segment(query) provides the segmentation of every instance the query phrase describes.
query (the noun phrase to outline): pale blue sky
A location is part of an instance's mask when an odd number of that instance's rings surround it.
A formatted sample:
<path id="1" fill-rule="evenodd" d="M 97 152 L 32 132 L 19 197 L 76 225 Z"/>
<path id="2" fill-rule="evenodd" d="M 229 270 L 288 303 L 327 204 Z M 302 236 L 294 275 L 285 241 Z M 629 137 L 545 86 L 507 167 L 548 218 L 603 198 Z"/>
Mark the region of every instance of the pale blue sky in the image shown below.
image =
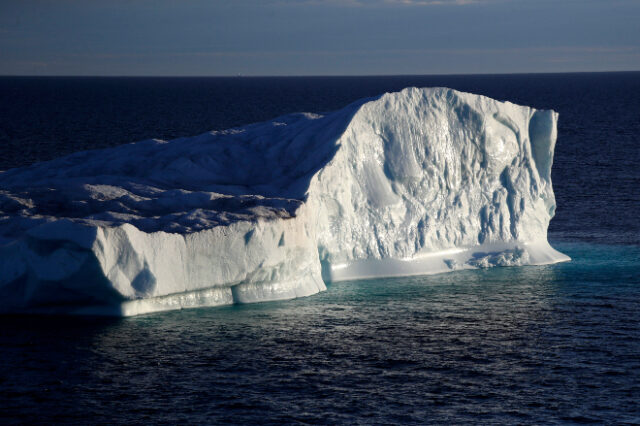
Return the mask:
<path id="1" fill-rule="evenodd" d="M 443 74 L 640 70 L 640 0 L 227 0 L 104 0 L 62 0 L 48 1 L 0 1 L 0 74 L 21 75 L 326 75 Z"/>

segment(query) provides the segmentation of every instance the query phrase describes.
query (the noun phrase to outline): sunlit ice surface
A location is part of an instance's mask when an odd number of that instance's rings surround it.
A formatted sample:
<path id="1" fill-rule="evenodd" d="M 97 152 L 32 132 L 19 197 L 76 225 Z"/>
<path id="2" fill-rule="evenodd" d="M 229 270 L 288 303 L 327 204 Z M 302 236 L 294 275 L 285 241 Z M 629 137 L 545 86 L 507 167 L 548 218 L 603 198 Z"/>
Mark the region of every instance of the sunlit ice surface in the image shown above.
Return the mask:
<path id="1" fill-rule="evenodd" d="M 551 174 L 559 114 L 445 88 L 411 88 L 360 100 L 327 115 L 304 113 L 287 115 L 266 122 L 169 141 L 149 140 L 98 151 L 88 151 L 0 173 L 0 312 L 136 315 L 155 311 L 276 300 L 307 296 L 323 291 L 327 282 L 377 277 L 436 274 L 464 269 L 547 264 L 570 260 L 547 243 L 547 227 L 556 210 Z"/>

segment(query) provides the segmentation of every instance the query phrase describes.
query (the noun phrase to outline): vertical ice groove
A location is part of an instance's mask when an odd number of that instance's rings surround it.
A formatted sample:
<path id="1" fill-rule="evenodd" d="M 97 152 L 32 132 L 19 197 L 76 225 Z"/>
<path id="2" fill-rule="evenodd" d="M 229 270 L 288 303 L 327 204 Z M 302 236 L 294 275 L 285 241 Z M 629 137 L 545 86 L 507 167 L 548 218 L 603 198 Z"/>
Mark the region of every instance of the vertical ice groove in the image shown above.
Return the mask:
<path id="1" fill-rule="evenodd" d="M 551 178 L 551 169 L 557 133 L 556 127 L 557 119 L 557 113 L 549 110 L 539 110 L 534 112 L 530 120 L 528 132 L 532 153 L 537 170 L 541 178 L 550 184 Z"/>

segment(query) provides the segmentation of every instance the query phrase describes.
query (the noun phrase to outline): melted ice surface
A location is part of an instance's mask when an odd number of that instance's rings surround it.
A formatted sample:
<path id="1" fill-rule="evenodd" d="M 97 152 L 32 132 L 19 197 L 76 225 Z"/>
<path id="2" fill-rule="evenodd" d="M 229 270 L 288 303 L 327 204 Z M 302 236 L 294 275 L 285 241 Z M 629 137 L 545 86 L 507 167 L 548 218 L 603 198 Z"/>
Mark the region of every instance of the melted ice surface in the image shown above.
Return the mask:
<path id="1" fill-rule="evenodd" d="M 548 246 L 545 233 L 556 206 L 550 178 L 556 134 L 556 114 L 443 88 L 410 89 L 359 101 L 329 115 L 293 114 L 250 126 L 169 141 L 150 140 L 99 151 L 88 151 L 0 174 L 0 309 L 7 311 L 45 311 L 86 312 L 128 315 L 165 309 L 289 298 L 309 295 L 324 289 L 324 281 L 383 276 L 437 273 L 460 269 L 552 263 L 569 259 Z"/>

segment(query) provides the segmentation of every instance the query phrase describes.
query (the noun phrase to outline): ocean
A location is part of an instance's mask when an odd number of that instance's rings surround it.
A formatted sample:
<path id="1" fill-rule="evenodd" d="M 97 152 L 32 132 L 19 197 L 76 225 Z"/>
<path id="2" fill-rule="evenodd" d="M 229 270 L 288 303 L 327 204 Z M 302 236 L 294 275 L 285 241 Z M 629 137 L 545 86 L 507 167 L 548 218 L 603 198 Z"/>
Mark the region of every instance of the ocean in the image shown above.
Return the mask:
<path id="1" fill-rule="evenodd" d="M 552 177 L 558 208 L 549 230 L 551 244 L 574 259 L 566 264 L 458 272 L 433 276 L 352 281 L 330 284 L 326 292 L 297 300 L 169 312 L 122 319 L 10 316 L 0 317 L 0 422 L 5 423 L 267 423 L 493 423 L 640 423 L 640 197 L 640 73 L 611 73 L 447 76 L 236 78 L 74 78 L 0 77 L 0 170 L 51 159 L 80 150 L 106 147 L 149 138 L 167 139 L 234 127 L 298 111 L 319 112 L 335 110 L 357 99 L 407 87 L 444 86 L 561 113 Z"/>

